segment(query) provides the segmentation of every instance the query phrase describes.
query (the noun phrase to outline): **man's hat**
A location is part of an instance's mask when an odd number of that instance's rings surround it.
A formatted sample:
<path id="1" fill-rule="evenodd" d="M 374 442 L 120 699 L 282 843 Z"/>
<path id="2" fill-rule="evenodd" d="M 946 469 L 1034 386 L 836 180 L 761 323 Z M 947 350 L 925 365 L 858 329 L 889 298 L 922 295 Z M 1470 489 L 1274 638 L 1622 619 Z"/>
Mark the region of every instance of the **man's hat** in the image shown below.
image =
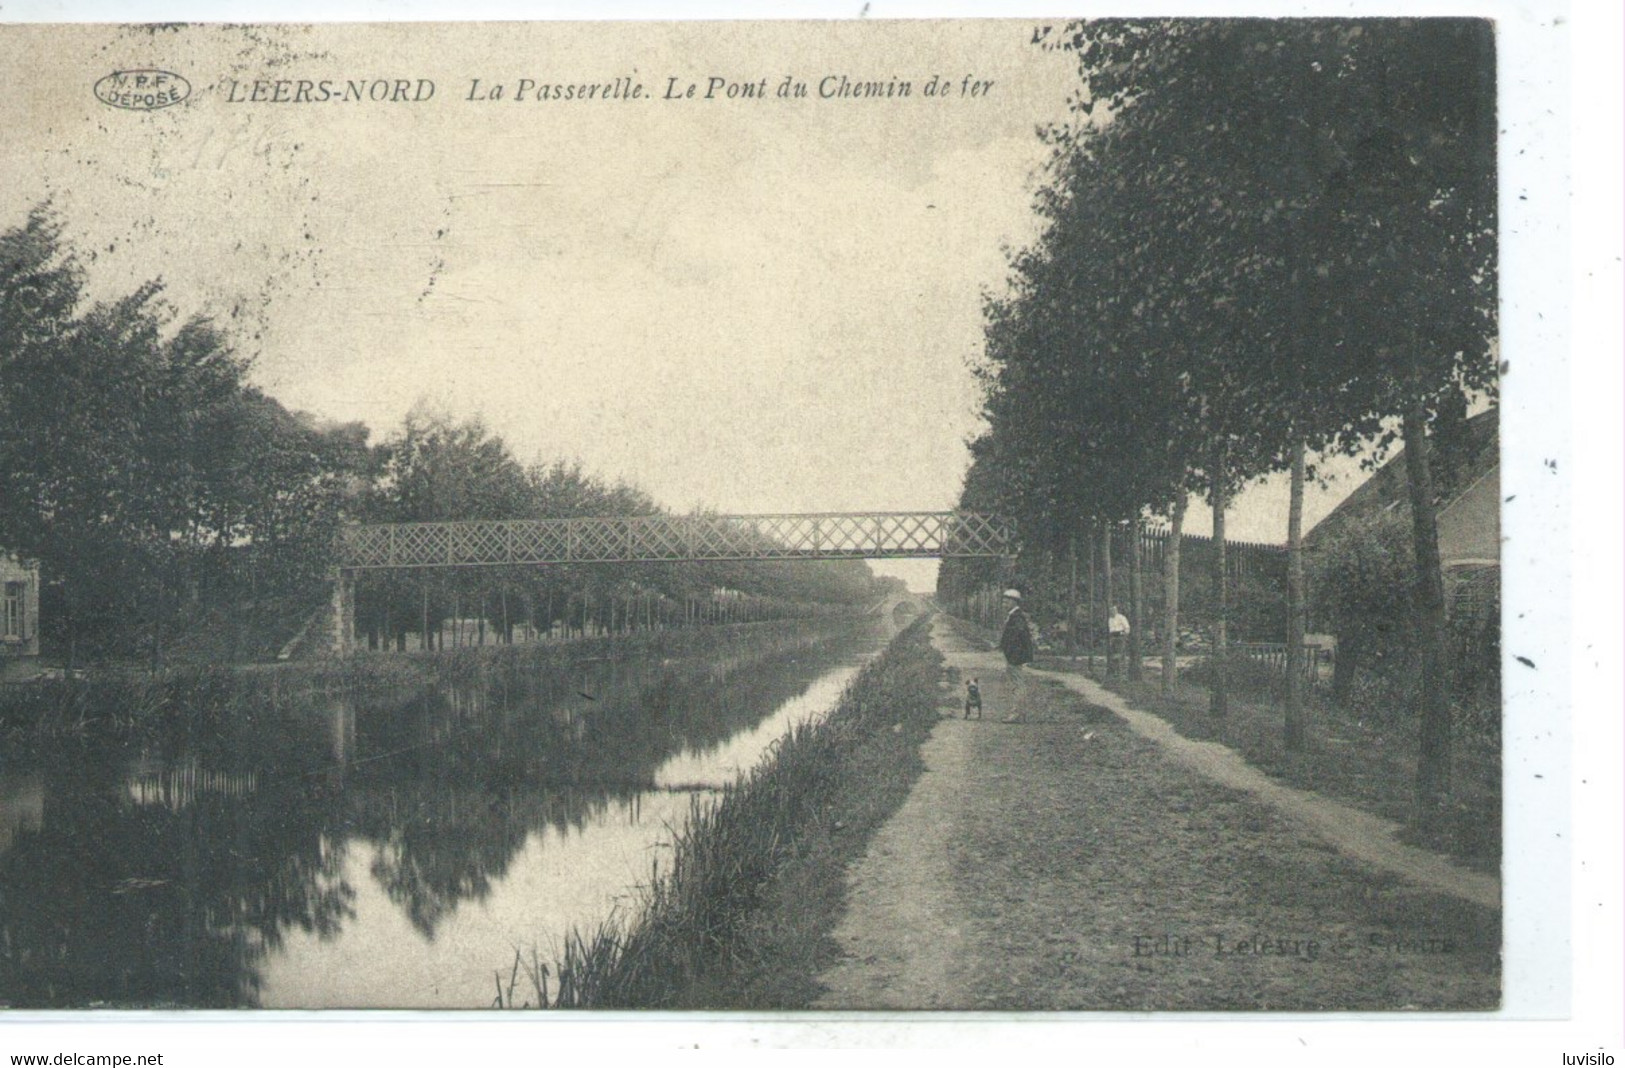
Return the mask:
<path id="1" fill-rule="evenodd" d="M 1021 600 L 1021 594 L 1018 590 L 1011 588 L 1004 591 L 1003 596 L 1010 599 Z"/>

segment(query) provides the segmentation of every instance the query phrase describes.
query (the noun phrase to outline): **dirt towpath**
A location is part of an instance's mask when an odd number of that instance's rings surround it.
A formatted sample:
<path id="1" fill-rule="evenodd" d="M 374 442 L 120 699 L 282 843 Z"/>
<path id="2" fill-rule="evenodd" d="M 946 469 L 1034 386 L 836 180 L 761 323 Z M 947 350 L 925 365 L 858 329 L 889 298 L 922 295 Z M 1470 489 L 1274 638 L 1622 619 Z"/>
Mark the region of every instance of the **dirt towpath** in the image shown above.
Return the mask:
<path id="1" fill-rule="evenodd" d="M 1185 740 L 1078 679 L 1034 675 L 1026 722 L 1009 724 L 1000 660 L 969 643 L 939 616 L 933 639 L 959 678 L 978 676 L 987 702 L 986 719 L 964 720 L 956 696 L 924 747 L 925 774 L 848 875 L 848 909 L 836 932 L 844 957 L 818 978 L 826 990 L 816 1007 L 832 1009 L 979 1009 L 1219 1010 L 1488 1009 L 1499 1002 L 1500 913 L 1476 875 L 1392 840 L 1390 828 L 1314 795 L 1251 779 L 1225 759 L 1226 749 Z"/>
<path id="2" fill-rule="evenodd" d="M 1296 819 L 1342 853 L 1422 885 L 1490 909 L 1500 908 L 1500 887 L 1498 878 L 1461 867 L 1440 854 L 1401 843 L 1397 824 L 1313 792 L 1282 785 L 1246 762 L 1238 753 L 1218 743 L 1184 738 L 1161 718 L 1132 708 L 1122 699 L 1088 678 L 1060 673 L 1034 672 L 1035 676 L 1051 679 L 1121 718 L 1137 734 L 1158 744 L 1165 755 L 1219 784 L 1250 793 L 1259 800 Z"/>

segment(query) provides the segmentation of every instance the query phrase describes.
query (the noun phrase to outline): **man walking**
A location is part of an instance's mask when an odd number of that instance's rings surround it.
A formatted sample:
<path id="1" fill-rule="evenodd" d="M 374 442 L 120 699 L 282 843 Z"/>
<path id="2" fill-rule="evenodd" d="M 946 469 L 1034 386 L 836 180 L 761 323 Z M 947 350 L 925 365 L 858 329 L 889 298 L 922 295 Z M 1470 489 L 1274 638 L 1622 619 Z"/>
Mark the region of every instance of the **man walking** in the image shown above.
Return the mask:
<path id="1" fill-rule="evenodd" d="M 1126 647 L 1131 631 L 1130 621 L 1115 604 L 1111 606 L 1108 624 L 1108 661 L 1109 673 L 1116 668 L 1121 668 Z"/>
<path id="2" fill-rule="evenodd" d="M 1035 644 L 1031 623 L 1021 606 L 1021 593 L 1014 589 L 1007 589 L 1004 593 L 1005 604 L 1010 608 L 1000 636 L 999 647 L 1007 662 L 1006 677 L 1009 693 L 1010 714 L 1006 716 L 1004 722 L 1019 722 L 1025 718 L 1026 681 L 1024 666 L 1034 660 Z"/>

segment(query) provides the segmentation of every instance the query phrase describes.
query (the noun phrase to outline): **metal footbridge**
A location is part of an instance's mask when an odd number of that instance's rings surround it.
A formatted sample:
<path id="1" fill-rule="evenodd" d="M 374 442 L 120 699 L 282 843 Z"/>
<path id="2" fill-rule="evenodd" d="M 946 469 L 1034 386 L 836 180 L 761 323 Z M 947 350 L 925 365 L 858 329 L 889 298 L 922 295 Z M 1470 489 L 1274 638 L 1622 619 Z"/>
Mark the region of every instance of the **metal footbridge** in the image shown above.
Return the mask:
<path id="1" fill-rule="evenodd" d="M 1011 525 L 1000 517 L 957 511 L 672 516 L 658 515 L 558 519 L 352 525 L 342 530 L 339 567 L 345 570 L 599 563 L 974 557 L 1014 556 Z"/>
<path id="2" fill-rule="evenodd" d="M 995 557 L 1008 559 L 1016 555 L 1013 527 L 1005 518 L 972 512 L 914 512 L 650 515 L 549 519 L 348 525 L 340 531 L 333 597 L 334 647 L 343 654 L 353 647 L 355 580 L 358 572 L 381 570 L 667 562 Z"/>

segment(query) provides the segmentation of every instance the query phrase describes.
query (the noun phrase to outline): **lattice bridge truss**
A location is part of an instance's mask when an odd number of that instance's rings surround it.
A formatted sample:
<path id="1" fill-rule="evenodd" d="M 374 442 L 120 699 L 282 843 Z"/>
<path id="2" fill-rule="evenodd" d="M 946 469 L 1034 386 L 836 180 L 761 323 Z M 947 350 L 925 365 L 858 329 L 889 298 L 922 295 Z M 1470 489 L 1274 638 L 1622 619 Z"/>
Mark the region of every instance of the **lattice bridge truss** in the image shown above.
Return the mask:
<path id="1" fill-rule="evenodd" d="M 1001 517 L 958 511 L 674 516 L 666 515 L 558 519 L 350 525 L 342 531 L 339 567 L 345 571 L 387 569 L 590 563 L 975 557 L 1009 557 L 1016 554 L 1010 524 Z"/>

